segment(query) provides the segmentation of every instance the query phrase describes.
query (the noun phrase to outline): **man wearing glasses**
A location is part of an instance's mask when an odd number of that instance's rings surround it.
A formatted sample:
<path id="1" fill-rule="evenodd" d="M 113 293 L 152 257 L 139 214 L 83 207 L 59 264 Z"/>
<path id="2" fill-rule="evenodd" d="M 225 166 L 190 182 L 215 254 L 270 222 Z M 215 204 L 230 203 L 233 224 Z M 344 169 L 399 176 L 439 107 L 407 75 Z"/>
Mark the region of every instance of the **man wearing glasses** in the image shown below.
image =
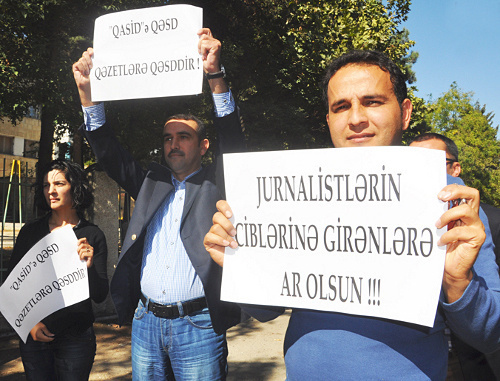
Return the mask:
<path id="1" fill-rule="evenodd" d="M 484 380 L 491 380 L 500 379 L 500 350 L 490 354 L 484 354 L 465 343 L 452 333 L 451 336 L 453 352 L 458 356 L 463 376 L 465 380 L 479 379 Z M 424 133 L 414 138 L 410 145 L 412 147 L 419 147 L 442 150 L 446 152 L 446 170 L 448 174 L 455 177 L 459 177 L 461 172 L 461 166 L 458 160 L 458 148 L 453 140 L 443 135 L 436 133 Z M 500 265 L 500 209 L 488 204 L 481 203 L 481 207 L 487 216 L 494 244 L 497 263 Z"/>
<path id="2" fill-rule="evenodd" d="M 461 170 L 461 166 L 458 160 L 458 148 L 453 140 L 443 135 L 436 133 L 425 133 L 418 136 L 411 141 L 410 146 L 415 147 L 419 147 L 442 150 L 446 152 L 446 170 L 448 174 L 454 177 L 459 177 Z"/>

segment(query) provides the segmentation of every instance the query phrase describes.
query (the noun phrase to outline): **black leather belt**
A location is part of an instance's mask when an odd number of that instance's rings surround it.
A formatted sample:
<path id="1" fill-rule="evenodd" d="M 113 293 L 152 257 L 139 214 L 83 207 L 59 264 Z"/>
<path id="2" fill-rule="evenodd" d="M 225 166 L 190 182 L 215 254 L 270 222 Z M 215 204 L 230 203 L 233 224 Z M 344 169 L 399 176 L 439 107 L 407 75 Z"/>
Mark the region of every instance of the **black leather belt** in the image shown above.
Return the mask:
<path id="1" fill-rule="evenodd" d="M 147 306 L 148 311 L 151 311 L 156 317 L 170 319 L 179 318 L 181 315 L 177 304 L 164 305 L 152 302 L 151 300 L 147 304 L 147 298 L 141 294 L 141 300 L 144 306 L 148 305 Z M 201 310 L 207 307 L 206 299 L 204 297 L 192 300 L 181 303 L 182 305 L 183 316 L 189 315 L 193 313 Z"/>

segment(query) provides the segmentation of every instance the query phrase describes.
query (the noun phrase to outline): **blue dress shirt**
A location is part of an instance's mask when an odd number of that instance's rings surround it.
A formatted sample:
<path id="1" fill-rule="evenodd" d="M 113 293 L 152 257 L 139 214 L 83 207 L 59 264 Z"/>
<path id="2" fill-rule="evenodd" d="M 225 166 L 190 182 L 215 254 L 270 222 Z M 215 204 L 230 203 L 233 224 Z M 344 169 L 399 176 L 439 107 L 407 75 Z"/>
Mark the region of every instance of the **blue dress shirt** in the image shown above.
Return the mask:
<path id="1" fill-rule="evenodd" d="M 181 220 L 185 198 L 185 181 L 198 172 L 201 168 L 186 177 L 181 183 L 172 176 L 172 182 L 174 189 L 167 197 L 154 216 L 147 229 L 144 245 L 141 272 L 141 291 L 147 297 L 158 303 L 169 304 L 198 298 L 204 296 L 203 286 L 186 252 L 180 236 L 180 230 Z M 92 131 L 97 129 L 105 123 L 104 103 L 100 103 L 86 108 L 82 106 L 86 131 Z M 235 104 L 231 91 L 220 94 L 212 94 L 214 101 L 216 117 L 222 117 L 234 112 Z"/>

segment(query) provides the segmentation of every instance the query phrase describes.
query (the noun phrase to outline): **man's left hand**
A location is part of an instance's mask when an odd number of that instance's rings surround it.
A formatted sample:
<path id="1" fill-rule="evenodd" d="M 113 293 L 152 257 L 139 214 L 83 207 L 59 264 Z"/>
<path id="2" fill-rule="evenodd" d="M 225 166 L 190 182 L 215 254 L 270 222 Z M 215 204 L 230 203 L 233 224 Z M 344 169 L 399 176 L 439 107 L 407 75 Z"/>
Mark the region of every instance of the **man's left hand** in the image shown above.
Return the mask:
<path id="1" fill-rule="evenodd" d="M 221 71 L 220 62 L 221 42 L 213 37 L 209 28 L 203 28 L 198 31 L 199 38 L 198 47 L 199 52 L 202 56 L 203 64 L 203 68 L 205 73 L 213 73 Z"/>
<path id="2" fill-rule="evenodd" d="M 447 303 L 453 303 L 461 297 L 473 277 L 472 268 L 482 245 L 486 237 L 484 226 L 481 221 L 479 215 L 479 210 L 480 200 L 479 191 L 473 188 L 455 184 L 446 186 L 438 195 L 438 198 L 443 201 L 448 202 L 455 200 L 460 200 L 464 201 L 460 205 L 453 207 L 446 211 L 436 223 L 437 228 L 448 226 L 448 231 L 442 235 L 438 243 L 440 245 L 447 245 L 447 249 L 443 279 L 443 289 L 447 298 Z"/>

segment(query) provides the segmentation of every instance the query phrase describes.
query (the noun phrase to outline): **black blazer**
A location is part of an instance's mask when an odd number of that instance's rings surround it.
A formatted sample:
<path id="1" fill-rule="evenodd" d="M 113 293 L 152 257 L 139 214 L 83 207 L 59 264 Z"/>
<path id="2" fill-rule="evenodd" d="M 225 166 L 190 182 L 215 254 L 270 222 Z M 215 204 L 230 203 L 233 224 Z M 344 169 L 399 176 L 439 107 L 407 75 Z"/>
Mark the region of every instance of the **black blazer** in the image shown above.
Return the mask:
<path id="1" fill-rule="evenodd" d="M 159 207 L 173 188 L 169 167 L 154 163 L 150 164 L 146 172 L 118 142 L 112 130 L 107 124 L 94 131 L 88 133 L 82 125 L 80 129 L 90 144 L 100 164 L 110 176 L 136 200 L 134 211 L 126 235 L 111 284 L 111 293 L 121 324 L 132 316 L 140 296 L 140 277 L 144 239 L 148 224 Z M 194 268 L 202 282 L 214 330 L 219 334 L 240 322 L 242 318 L 240 308 L 235 304 L 220 301 L 220 291 L 222 270 L 211 258 L 203 246 L 203 238 L 212 225 L 212 218 L 216 210 L 216 202 L 224 197 L 223 170 L 221 153 L 240 152 L 245 150 L 245 141 L 237 111 L 229 115 L 215 119 L 214 123 L 217 131 L 216 158 L 214 163 L 204 168 L 186 181 L 186 198 L 182 218 L 180 235 L 185 248 Z"/>

